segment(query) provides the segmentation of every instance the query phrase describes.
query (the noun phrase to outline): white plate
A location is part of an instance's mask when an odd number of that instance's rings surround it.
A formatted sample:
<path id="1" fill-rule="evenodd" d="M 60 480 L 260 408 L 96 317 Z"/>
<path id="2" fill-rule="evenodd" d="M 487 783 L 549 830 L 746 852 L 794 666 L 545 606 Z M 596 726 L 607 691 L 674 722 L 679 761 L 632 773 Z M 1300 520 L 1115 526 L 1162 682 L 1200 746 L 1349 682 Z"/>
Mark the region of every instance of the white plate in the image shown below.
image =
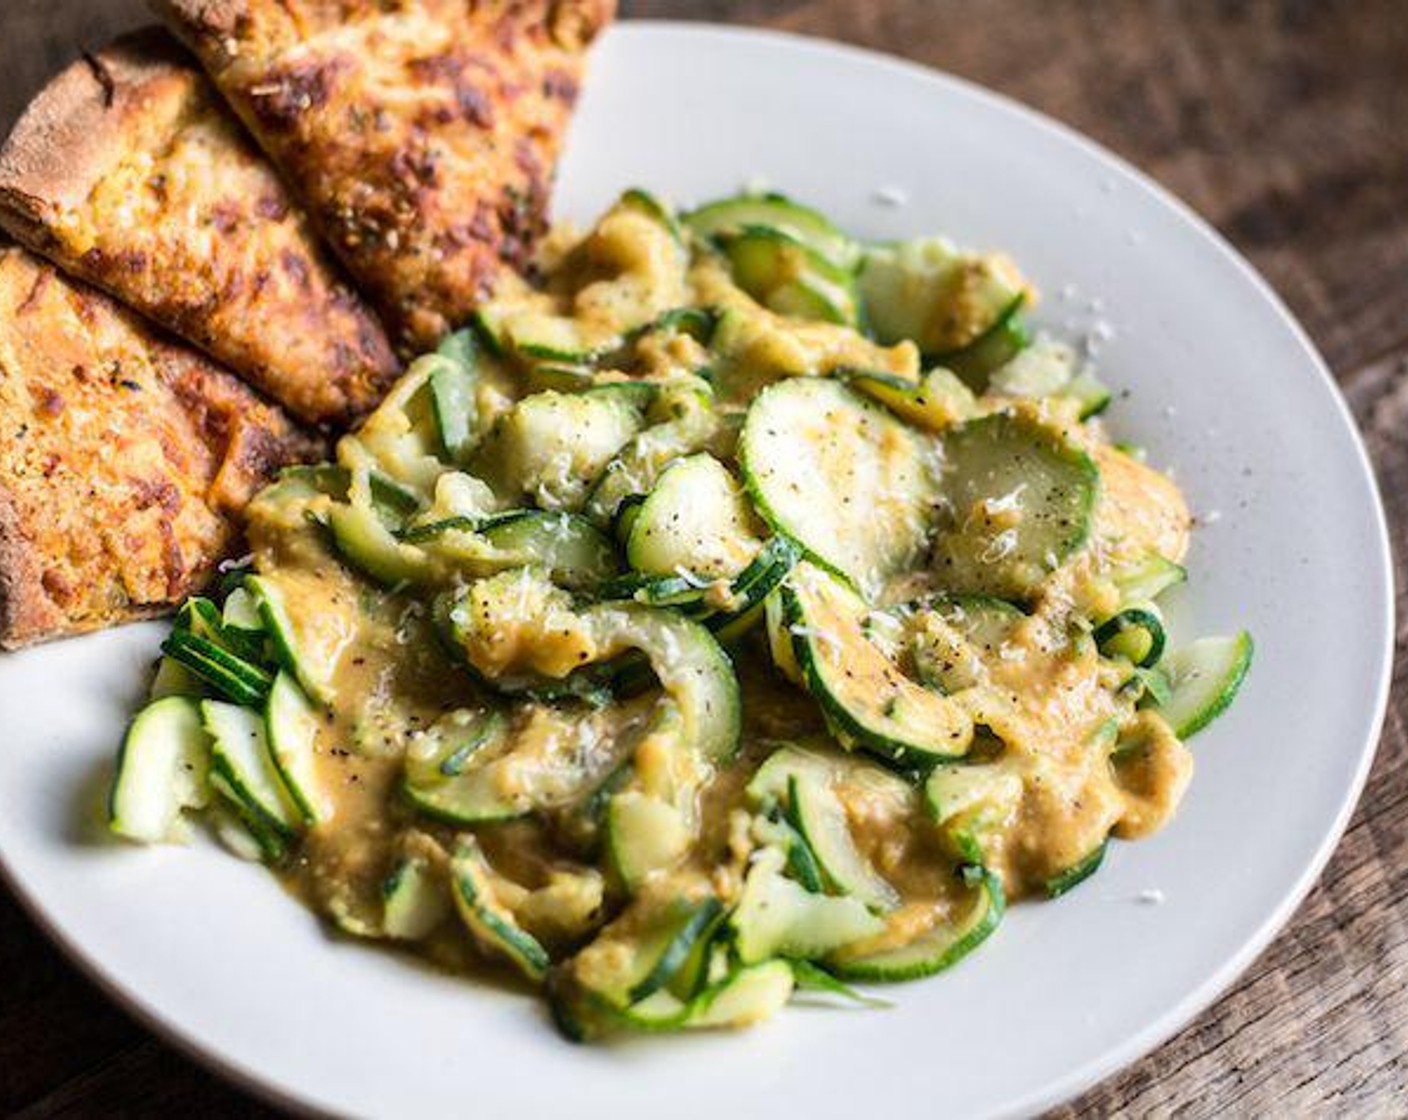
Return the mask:
<path id="1" fill-rule="evenodd" d="M 1115 330 L 1100 356 L 1108 380 L 1131 393 L 1112 410 L 1114 429 L 1175 470 L 1196 512 L 1223 516 L 1197 535 L 1176 620 L 1183 634 L 1251 628 L 1258 658 L 1236 708 L 1195 742 L 1199 770 L 1179 819 L 1153 841 L 1115 846 L 1100 875 L 1060 902 L 1017 906 L 995 938 L 950 974 L 893 989 L 894 1010 L 858 1012 L 793 1008 L 757 1031 L 582 1049 L 560 1041 L 533 1000 L 433 975 L 396 956 L 328 938 L 262 871 L 207 848 L 141 851 L 95 843 L 89 824 L 125 717 L 137 699 L 160 628 L 143 625 L 0 659 L 0 852 L 14 886 L 56 938 L 119 998 L 206 1059 L 283 1100 L 355 1115 L 604 1117 L 801 1115 L 817 1120 L 900 1111 L 949 1116 L 1025 1113 L 1068 1097 L 1157 1044 L 1213 999 L 1270 939 L 1317 876 L 1346 821 L 1370 762 L 1388 686 L 1391 594 L 1386 535 L 1372 477 L 1346 411 L 1312 348 L 1264 284 L 1188 211 L 1112 157 L 1050 122 L 962 82 L 854 50 L 762 33 L 634 23 L 614 30 L 599 51 L 558 194 L 560 212 L 589 219 L 625 185 L 639 183 L 686 202 L 730 191 L 755 174 L 815 204 L 859 235 L 890 238 L 944 229 L 968 244 L 1008 248 L 1047 293 L 1042 318 L 1079 329 L 1100 318 Z M 873 195 L 879 187 L 901 187 L 909 204 L 882 207 Z M 1162 891 L 1162 906 L 1136 901 L 1144 890 Z"/>

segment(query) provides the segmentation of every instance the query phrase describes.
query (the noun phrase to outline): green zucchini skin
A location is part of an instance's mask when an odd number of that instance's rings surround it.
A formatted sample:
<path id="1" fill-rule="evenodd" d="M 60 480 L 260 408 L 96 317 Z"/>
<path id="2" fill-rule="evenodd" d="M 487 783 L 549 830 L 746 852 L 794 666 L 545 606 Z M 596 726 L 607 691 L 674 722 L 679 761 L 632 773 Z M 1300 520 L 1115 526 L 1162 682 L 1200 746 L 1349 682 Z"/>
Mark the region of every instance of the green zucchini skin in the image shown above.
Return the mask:
<path id="1" fill-rule="evenodd" d="M 944 489 L 953 511 L 951 523 L 940 533 L 936 555 L 939 574 L 951 592 L 981 594 L 1017 601 L 1029 599 L 1052 570 L 1085 546 L 1090 536 L 1100 485 L 1100 472 L 1089 455 L 1053 430 L 1018 412 L 1000 412 L 960 425 L 946 434 L 943 445 L 946 459 Z"/>
<path id="2" fill-rule="evenodd" d="M 1170 694 L 1157 705 L 1178 737 L 1186 740 L 1204 729 L 1228 709 L 1236 697 L 1250 670 L 1254 654 L 1254 644 L 1250 633 L 1243 631 L 1231 636 L 1203 638 L 1168 655 L 1161 666 L 1169 678 Z"/>
<path id="3" fill-rule="evenodd" d="M 915 562 L 924 546 L 938 489 L 925 439 L 879 404 L 830 379 L 798 377 L 773 384 L 759 393 L 748 409 L 737 456 L 746 487 L 759 516 L 778 534 L 792 538 L 812 561 L 842 577 L 867 595 L 877 592 L 889 576 Z"/>
<path id="4" fill-rule="evenodd" d="M 550 956 L 538 940 L 522 929 L 508 912 L 496 899 L 490 878 L 490 869 L 476 841 L 471 837 L 461 837 L 452 856 L 450 870 L 455 907 L 476 941 L 488 954 L 503 957 L 532 983 L 541 983 L 552 963 Z"/>
<path id="5" fill-rule="evenodd" d="M 1147 607 L 1134 606 L 1123 609 L 1095 629 L 1092 636 L 1101 652 L 1109 656 L 1127 656 L 1137 668 L 1150 668 L 1159 662 L 1165 648 L 1166 638 L 1162 620 L 1156 611 Z"/>
<path id="6" fill-rule="evenodd" d="M 1109 843 L 1107 839 L 1074 865 L 1047 880 L 1044 888 L 1049 899 L 1059 898 L 1090 878 L 1100 869 L 1106 856 Z"/>
<path id="7" fill-rule="evenodd" d="M 969 866 L 960 872 L 974 892 L 975 900 L 972 908 L 962 921 L 950 927 L 933 930 L 900 949 L 859 957 L 835 956 L 827 962 L 828 970 L 843 980 L 878 982 L 900 982 L 928 977 L 952 967 L 972 952 L 996 931 L 1005 913 L 1006 900 L 1001 881 L 997 875 L 982 868 Z"/>
<path id="8" fill-rule="evenodd" d="M 149 844 L 167 841 L 177 835 L 181 815 L 185 810 L 203 808 L 209 801 L 210 742 L 202 723 L 199 702 L 193 698 L 175 695 L 155 700 L 144 707 L 131 722 L 120 749 L 108 801 L 108 824 L 112 832 L 129 840 Z"/>
<path id="9" fill-rule="evenodd" d="M 802 243 L 837 269 L 849 272 L 855 269 L 860 259 L 860 247 L 818 211 L 800 204 L 780 193 L 765 192 L 744 194 L 703 205 L 685 215 L 684 224 L 695 236 L 714 241 L 749 227 L 760 227 L 778 231 Z"/>
<path id="10" fill-rule="evenodd" d="M 924 771 L 965 756 L 973 736 L 973 722 L 966 712 L 951 701 L 909 680 L 866 640 L 858 624 L 839 638 L 836 614 L 828 605 L 840 601 L 843 611 L 848 593 L 842 584 L 814 568 L 804 565 L 782 589 L 782 619 L 791 637 L 791 650 L 809 692 L 816 698 L 832 730 L 846 743 L 854 745 L 902 769 Z"/>
<path id="11" fill-rule="evenodd" d="M 780 314 L 850 326 L 858 325 L 861 313 L 854 278 L 850 272 L 835 265 L 805 241 L 776 227 L 751 225 L 715 236 L 714 241 L 731 264 L 736 283 L 766 307 Z"/>
<path id="12" fill-rule="evenodd" d="M 252 706 L 261 705 L 273 682 L 273 676 L 267 669 L 247 661 L 215 642 L 189 631 L 177 629 L 172 631 L 161 647 L 164 654 L 197 676 L 234 703 Z"/>
<path id="13" fill-rule="evenodd" d="M 934 356 L 940 365 L 955 372 L 968 384 L 978 389 L 984 388 L 989 375 L 1031 344 L 1031 334 L 1023 315 L 1026 297 L 1018 295 L 986 332 L 968 346 Z"/>

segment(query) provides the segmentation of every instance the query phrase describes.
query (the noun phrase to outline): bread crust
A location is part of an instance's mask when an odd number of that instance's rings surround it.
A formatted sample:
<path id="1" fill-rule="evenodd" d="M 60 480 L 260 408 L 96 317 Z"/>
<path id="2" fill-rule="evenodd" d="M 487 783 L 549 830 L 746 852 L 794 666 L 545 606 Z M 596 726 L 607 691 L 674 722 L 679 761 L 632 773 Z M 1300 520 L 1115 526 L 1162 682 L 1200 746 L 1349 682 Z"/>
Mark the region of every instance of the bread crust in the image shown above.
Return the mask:
<path id="1" fill-rule="evenodd" d="M 208 352 L 306 421 L 342 425 L 372 407 L 396 372 L 396 360 L 379 320 L 351 290 L 283 184 L 183 48 L 158 27 L 124 37 L 67 68 L 36 96 L 0 151 L 0 224 L 19 241 L 139 310 Z"/>
<path id="2" fill-rule="evenodd" d="M 326 447 L 202 354 L 156 334 L 145 322 L 96 290 L 62 276 L 52 265 L 18 247 L 0 245 L 0 647 L 9 648 L 164 613 L 209 582 L 219 561 L 239 544 L 240 511 L 250 496 L 287 462 L 318 457 Z"/>
<path id="3" fill-rule="evenodd" d="M 583 74 L 586 48 L 614 15 L 615 0 L 298 0 L 153 0 L 153 6 L 199 56 L 223 93 L 282 170 L 349 271 L 409 351 L 426 347 L 467 318 L 505 266 L 522 267 L 543 230 L 551 182 Z"/>

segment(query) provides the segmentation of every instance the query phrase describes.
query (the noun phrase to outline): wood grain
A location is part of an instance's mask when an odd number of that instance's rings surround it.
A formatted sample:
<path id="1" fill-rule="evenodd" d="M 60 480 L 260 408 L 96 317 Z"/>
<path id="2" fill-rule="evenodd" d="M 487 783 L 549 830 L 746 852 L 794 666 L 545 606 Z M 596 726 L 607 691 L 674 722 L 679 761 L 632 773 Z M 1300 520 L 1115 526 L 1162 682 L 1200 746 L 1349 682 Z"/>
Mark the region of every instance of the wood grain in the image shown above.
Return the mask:
<path id="1" fill-rule="evenodd" d="M 741 22 L 836 38 L 900 54 L 974 79 L 1073 124 L 1144 169 L 1194 206 L 1253 260 L 1301 318 L 1343 383 L 1369 442 L 1383 486 L 1397 545 L 1400 632 L 1391 711 L 1365 797 L 1325 875 L 1286 931 L 1225 997 L 1169 1043 L 1056 1115 L 1403 1115 L 1408 1106 L 1408 639 L 1404 543 L 1408 528 L 1408 126 L 1408 5 L 1401 0 L 1227 0 L 624 0 L 628 15 Z M 214 1117 L 272 1115 L 265 1108 L 151 1037 L 66 963 L 7 896 L 0 894 L 0 1112 L 35 1117 L 180 1113 Z M 33 90 L 80 49 L 144 20 L 140 0 L 6 0 L 0 51 L 0 129 L 6 128 Z"/>

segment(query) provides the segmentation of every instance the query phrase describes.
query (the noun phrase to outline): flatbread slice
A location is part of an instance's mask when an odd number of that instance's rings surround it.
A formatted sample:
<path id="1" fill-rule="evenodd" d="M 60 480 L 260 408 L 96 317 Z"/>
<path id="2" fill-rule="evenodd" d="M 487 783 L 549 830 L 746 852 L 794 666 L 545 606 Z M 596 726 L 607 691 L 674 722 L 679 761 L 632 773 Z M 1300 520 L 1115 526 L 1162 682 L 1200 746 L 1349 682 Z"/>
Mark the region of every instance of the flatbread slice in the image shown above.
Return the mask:
<path id="1" fill-rule="evenodd" d="M 255 147 L 195 62 L 166 32 L 155 28 L 122 39 L 62 72 L 32 101 L 0 153 L 0 224 L 20 241 L 194 343 L 307 422 L 341 424 L 373 406 L 398 366 L 380 322 L 344 282 L 266 157 Z"/>
<path id="2" fill-rule="evenodd" d="M 96 290 L 66 278 L 47 262 L 16 246 L 0 246 L 0 647 L 9 648 L 166 612 L 205 584 L 239 539 L 237 512 L 282 464 L 319 455 L 322 445 L 201 353 L 155 335 L 147 323 Z"/>
<path id="3" fill-rule="evenodd" d="M 615 0 L 154 0 L 154 6 L 199 55 L 221 90 L 281 168 L 356 281 L 409 349 L 424 348 L 466 319 L 505 264 L 522 267 L 543 227 L 551 182 L 583 74 L 586 48 L 614 15 Z"/>

